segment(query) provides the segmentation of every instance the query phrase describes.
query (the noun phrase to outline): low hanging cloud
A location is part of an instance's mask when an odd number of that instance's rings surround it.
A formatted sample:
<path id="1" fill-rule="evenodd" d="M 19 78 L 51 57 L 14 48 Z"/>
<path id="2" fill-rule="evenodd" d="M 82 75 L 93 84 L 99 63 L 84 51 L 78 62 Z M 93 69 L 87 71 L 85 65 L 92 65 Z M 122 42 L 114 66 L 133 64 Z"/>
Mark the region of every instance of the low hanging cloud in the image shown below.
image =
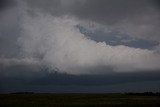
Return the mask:
<path id="1" fill-rule="evenodd" d="M 64 72 L 72 74 L 78 74 L 99 73 L 122 72 L 142 71 L 146 71 L 159 70 L 160 68 L 160 55 L 153 50 L 133 48 L 121 45 L 117 46 L 112 46 L 108 45 L 104 42 L 97 42 L 90 39 L 79 31 L 78 25 L 84 24 L 84 20 L 75 17 L 71 15 L 61 15 L 59 16 L 44 12 L 44 11 L 37 9 L 31 10 L 34 8 L 29 7 L 24 3 L 20 3 L 21 5 L 13 10 L 19 18 L 19 24 L 20 30 L 19 35 L 16 39 L 15 43 L 20 47 L 19 56 L 14 59 L 3 57 L 0 63 L 4 64 L 8 62 L 10 67 L 12 64 L 31 64 L 40 66 L 43 65 L 47 66 L 49 69 L 53 70 L 58 69 L 59 72 Z"/>

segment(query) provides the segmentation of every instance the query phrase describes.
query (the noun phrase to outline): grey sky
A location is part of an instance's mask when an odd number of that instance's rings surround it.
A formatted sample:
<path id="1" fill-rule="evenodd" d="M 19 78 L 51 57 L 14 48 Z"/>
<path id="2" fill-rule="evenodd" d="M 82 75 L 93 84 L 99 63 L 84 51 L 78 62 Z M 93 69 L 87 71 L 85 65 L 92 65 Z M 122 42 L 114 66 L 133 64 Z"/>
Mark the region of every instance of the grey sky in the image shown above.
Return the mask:
<path id="1" fill-rule="evenodd" d="M 129 34 L 129 36 L 139 37 L 145 39 L 146 37 L 150 39 L 156 40 L 158 39 L 159 41 L 159 29 L 160 23 L 159 21 L 160 17 L 159 10 L 160 12 L 159 6 L 159 2 L 156 0 L 119 0 L 121 1 L 113 0 L 100 0 L 102 1 L 94 0 L 55 0 L 49 1 L 51 0 L 46 0 L 44 3 L 43 0 L 33 0 L 35 1 L 29 0 L 25 0 L 33 7 L 38 8 L 46 12 L 48 12 L 54 15 L 59 15 L 57 16 L 66 15 L 71 15 L 84 20 L 93 21 L 104 25 L 115 30 L 117 30 L 117 28 L 120 32 L 124 32 L 128 34 Z"/>
<path id="2" fill-rule="evenodd" d="M 160 2 L 157 0 L 0 0 L 0 73 L 3 77 L 0 81 L 0 88 L 5 85 L 1 82 L 13 75 L 16 77 L 12 78 L 11 79 L 27 75 L 26 81 L 28 81 L 28 76 L 34 78 L 40 84 L 43 80 L 50 81 L 46 79 L 49 71 L 53 77 L 55 70 L 60 74 L 66 73 L 62 79 L 69 78 L 71 77 L 68 75 L 76 75 L 69 81 L 73 82 L 77 75 L 95 75 L 95 78 L 100 78 L 102 74 L 108 75 L 112 74 L 112 77 L 107 80 L 99 80 L 102 81 L 112 81 L 118 75 L 118 79 L 126 78 L 122 83 L 128 82 L 142 81 L 141 79 L 136 78 L 130 81 L 127 75 L 130 76 L 134 74 L 133 78 L 140 74 L 144 81 L 159 81 L 160 49 Z M 150 79 L 149 74 L 153 72 L 153 75 Z M 38 75 L 42 80 L 37 80 Z M 41 78 L 44 74 L 45 78 Z M 76 81 L 80 80 L 81 76 Z M 61 84 L 61 80 L 59 84 Z"/>

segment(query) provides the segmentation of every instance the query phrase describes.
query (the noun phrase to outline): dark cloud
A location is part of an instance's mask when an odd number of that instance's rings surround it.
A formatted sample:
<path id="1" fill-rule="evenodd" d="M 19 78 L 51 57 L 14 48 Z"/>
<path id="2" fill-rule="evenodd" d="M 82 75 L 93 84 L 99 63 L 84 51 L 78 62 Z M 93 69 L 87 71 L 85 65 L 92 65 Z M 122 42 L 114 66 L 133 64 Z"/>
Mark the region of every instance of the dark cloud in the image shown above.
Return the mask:
<path id="1" fill-rule="evenodd" d="M 82 0 L 80 3 L 80 0 L 74 0 L 76 1 L 68 0 L 65 3 L 65 0 L 55 0 L 49 1 L 51 0 L 45 0 L 45 2 L 42 0 L 27 0 L 28 3 L 32 6 L 40 8 L 53 14 L 71 14 L 80 18 L 91 20 L 102 23 L 111 24 L 113 24 L 125 19 L 133 18 L 134 17 L 138 17 L 149 12 L 153 12 L 152 11 L 151 9 L 156 7 L 156 3 L 157 4 L 160 2 L 157 0 L 116 0 Z"/>
<path id="2" fill-rule="evenodd" d="M 160 26 L 159 19 L 160 17 L 158 8 L 159 4 L 159 0 L 24 0 L 29 5 L 25 5 L 18 0 L 18 5 L 15 9 L 10 8 L 17 3 L 13 0 L 0 0 L 0 11 L 7 9 L 1 13 L 0 20 L 1 25 L 0 26 L 0 91 L 22 89 L 21 86 L 24 86 L 23 89 L 30 87 L 31 91 L 37 89 L 37 83 L 43 89 L 42 86 L 63 85 L 95 86 L 99 85 L 103 86 L 105 85 L 122 84 L 134 82 L 157 81 L 158 85 L 160 78 L 160 74 L 156 72 L 152 73 L 152 69 L 159 69 L 159 53 L 158 55 L 147 49 L 154 46 L 158 44 L 159 40 L 159 30 Z M 97 34 L 92 34 L 91 37 L 96 36 L 91 40 L 87 38 L 88 35 L 79 31 L 75 26 L 80 23 L 75 21 L 80 21 L 93 22 L 103 25 L 107 28 L 109 27 L 114 28 L 112 32 L 106 32 L 101 28 L 102 32 L 94 31 Z M 108 39 L 119 39 L 119 43 L 124 42 L 130 38 L 128 32 L 137 37 L 143 36 L 143 38 L 148 40 L 135 39 L 136 41 L 132 44 L 126 44 L 128 46 L 137 48 L 131 48 L 123 46 L 115 47 L 109 46 L 111 41 Z M 150 72 L 141 72 L 137 73 L 114 73 L 114 67 L 119 70 L 123 70 L 138 69 L 139 66 Z M 53 74 L 47 72 L 56 72 L 48 70 L 50 66 L 60 69 L 65 72 L 77 75 L 62 74 L 57 73 Z M 65 15 L 78 18 L 76 20 L 67 18 L 59 17 Z M 119 30 L 124 29 L 124 33 L 117 33 L 115 29 Z M 155 38 L 156 42 L 155 43 L 148 41 L 151 38 Z M 36 16 L 30 16 L 30 14 L 35 12 L 39 15 Z M 105 38 L 109 45 L 104 44 Z M 84 73 L 96 74 L 97 75 L 87 75 Z M 141 47 L 146 49 L 135 49 Z M 125 45 L 125 43 L 116 45 Z M 108 38 L 105 34 L 109 34 Z M 105 73 L 106 71 L 106 75 L 100 75 Z M 78 75 L 82 73 L 86 75 Z M 88 32 L 87 27 L 85 32 Z M 57 88 L 58 91 L 61 88 Z"/>
<path id="3" fill-rule="evenodd" d="M 61 4 L 61 0 L 44 0 L 46 1 L 42 0 L 23 0 L 26 1 L 27 4 L 33 8 L 37 8 L 44 11 L 44 12 L 48 12 L 52 14 L 53 15 L 60 15 L 64 14 L 63 10 L 64 11 Z"/>
<path id="4" fill-rule="evenodd" d="M 106 25 L 114 20 L 113 23 L 118 23 L 117 27 L 123 18 L 130 19 L 134 16 L 140 16 L 142 12 L 150 7 L 153 7 L 148 0 L 147 1 L 141 0 L 139 2 L 131 0 L 124 0 L 118 1 L 112 0 L 103 0 L 99 1 L 95 0 L 74 0 L 76 1 L 69 0 L 67 1 L 63 0 L 59 1 L 55 0 L 52 1 L 48 0 L 45 1 L 41 0 L 25 0 L 29 5 L 23 5 L 26 3 L 18 2 L 17 8 L 11 9 L 5 13 L 4 12 L 4 17 L 1 21 L 0 31 L 0 39 L 1 43 L 0 48 L 0 56 L 4 59 L 12 56 L 16 59 L 19 59 L 19 57 L 34 57 L 43 62 L 43 60 L 50 64 L 47 65 L 54 67 L 55 66 L 61 68 L 62 71 L 78 71 L 77 68 L 83 70 L 83 68 L 88 69 L 91 67 L 94 69 L 97 68 L 97 71 L 104 71 L 101 69 L 107 68 L 112 65 L 120 67 L 119 69 L 125 68 L 126 69 L 131 68 L 125 65 L 121 64 L 121 59 L 126 59 L 126 64 L 128 64 L 128 60 L 132 64 L 134 60 L 130 60 L 131 52 L 137 59 L 133 58 L 137 65 L 139 66 L 138 62 L 144 64 L 147 64 L 146 68 L 152 68 L 154 66 L 155 69 L 159 68 L 158 61 L 159 59 L 154 57 L 157 55 L 152 54 L 152 52 L 148 50 L 139 50 L 141 54 L 135 48 L 123 47 L 124 46 L 116 47 L 112 47 L 105 44 L 100 41 L 100 43 L 94 42 L 102 38 L 98 35 L 103 35 L 99 31 L 97 35 L 97 40 L 93 41 L 89 39 L 81 37 L 81 34 L 75 26 L 80 23 L 81 24 L 82 19 L 93 21 L 95 21 L 98 23 L 102 23 Z M 57 17 L 57 15 L 69 15 L 78 17 L 81 20 L 73 20 L 75 19 Z M 133 31 L 132 26 L 126 26 L 128 32 Z M 136 20 L 134 24 L 136 24 L 133 28 L 137 28 L 140 22 Z M 142 28 L 145 26 L 147 21 L 142 21 Z M 38 14 L 34 16 L 30 15 L 30 11 L 31 12 Z M 146 33 L 148 30 L 151 35 L 153 31 L 144 29 Z M 113 53 L 117 57 L 116 62 L 114 57 L 112 57 Z M 160 24 L 149 22 L 150 23 L 157 26 Z M 82 53 L 86 53 L 91 57 L 88 57 Z M 143 54 L 147 55 L 147 58 L 143 57 Z M 46 12 L 53 13 L 51 14 L 46 14 Z M 112 53 L 110 49 L 113 48 L 113 52 Z M 100 51 L 100 53 L 96 54 L 97 51 Z M 146 58 L 149 62 L 146 63 Z M 20 47 L 23 50 L 19 50 Z M 119 54 L 120 52 L 125 54 Z M 75 69 L 73 66 L 75 63 Z M 83 67 L 80 67 L 82 63 Z M 61 58 L 63 60 L 61 63 Z M 152 62 L 149 60 L 154 60 Z M 76 44 L 76 47 L 73 46 Z M 39 9 L 41 10 L 39 13 Z M 19 60 L 16 61 L 20 62 Z M 128 56 L 128 58 L 125 57 Z"/>
<path id="5" fill-rule="evenodd" d="M 159 89 L 160 77 L 159 79 L 160 74 L 159 72 L 145 73 L 119 73 L 104 75 L 73 75 L 54 73 L 48 73 L 44 72 L 40 71 L 42 72 L 27 72 L 31 74 L 28 78 L 24 75 L 14 76 L 5 75 L 5 77 L 1 72 L 0 79 L 0 92 L 7 92 L 26 91 L 45 92 L 68 92 L 70 89 L 70 92 L 91 92 L 91 90 L 94 92 L 108 92 L 108 91 L 112 92 L 116 92 L 125 91 L 123 92 L 130 91 L 135 91 L 135 90 L 139 92 L 142 91 L 154 91 Z"/>
<path id="6" fill-rule="evenodd" d="M 0 24 L 1 22 L 0 29 L 0 56 L 4 56 L 11 57 L 17 56 L 19 52 L 19 47 L 17 43 L 17 39 L 20 35 L 21 28 L 20 27 L 20 22 L 19 18 L 20 19 L 18 14 L 19 14 L 17 10 L 13 8 L 15 7 L 14 6 L 12 7 L 11 5 L 15 4 L 11 2 L 13 0 L 8 0 L 7 4 L 5 5 L 9 7 L 4 10 L 4 11 L 0 13 Z"/>
<path id="7" fill-rule="evenodd" d="M 90 20 L 97 21 L 103 23 L 112 24 L 127 18 L 131 18 L 141 14 L 149 10 L 150 7 L 152 7 L 152 5 L 150 5 L 150 0 L 137 0 L 139 1 L 131 0 L 99 0 L 87 0 L 85 4 L 83 5 L 77 6 L 76 4 L 72 7 L 70 8 L 73 8 L 72 12 L 79 17 L 84 18 L 86 18 Z"/>
<path id="8" fill-rule="evenodd" d="M 155 5 L 160 9 L 160 1 L 158 0 L 153 0 Z"/>
<path id="9" fill-rule="evenodd" d="M 15 5 L 15 1 L 13 0 L 0 0 L 0 10 L 2 10 L 12 6 Z"/>
<path id="10" fill-rule="evenodd" d="M 77 26 L 82 34 L 86 35 L 87 36 L 91 39 L 98 42 L 107 42 L 105 43 L 113 46 L 122 45 L 123 45 L 136 48 L 147 49 L 151 49 L 159 44 L 159 42 L 155 41 L 147 40 L 143 39 L 133 38 L 125 34 L 124 34 L 117 32 L 107 32 L 107 33 L 102 30 L 98 30 L 90 31 L 87 30 L 81 26 Z"/>
<path id="11" fill-rule="evenodd" d="M 121 31 L 119 32 L 124 32 L 129 35 L 127 36 L 132 36 L 138 38 L 146 39 L 150 39 L 158 41 L 160 40 L 159 35 L 160 35 L 159 31 L 160 25 L 159 21 L 160 19 L 160 9 L 156 8 L 159 6 L 159 1 L 157 0 L 110 0 L 86 0 L 84 4 L 78 5 L 76 3 L 69 9 L 69 13 L 79 18 L 87 20 L 96 22 L 101 24 L 107 26 L 107 28 L 111 28 L 112 29 Z"/>
<path id="12" fill-rule="evenodd" d="M 26 0 L 30 6 L 41 9 L 43 11 L 51 13 L 52 15 L 59 16 L 67 15 L 76 17 L 80 19 L 86 20 L 89 22 L 95 22 L 104 25 L 108 28 L 114 30 L 119 30 L 120 32 L 124 32 L 130 36 L 132 36 L 138 38 L 146 39 L 146 38 L 158 41 L 160 40 L 159 35 L 160 35 L 159 31 L 160 25 L 159 21 L 160 17 L 160 9 L 158 8 L 160 4 L 158 0 L 106 0 L 60 0 L 51 0 L 53 1 L 48 0 L 44 1 L 40 0 L 33 0 L 35 1 L 30 0 Z"/>

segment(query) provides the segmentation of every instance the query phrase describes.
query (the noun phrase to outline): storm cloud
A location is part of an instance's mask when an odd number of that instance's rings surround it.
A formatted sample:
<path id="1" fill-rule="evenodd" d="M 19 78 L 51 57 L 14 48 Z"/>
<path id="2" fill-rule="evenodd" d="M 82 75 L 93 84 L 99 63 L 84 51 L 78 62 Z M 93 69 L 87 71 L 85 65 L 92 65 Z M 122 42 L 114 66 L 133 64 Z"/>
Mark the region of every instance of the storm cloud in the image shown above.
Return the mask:
<path id="1" fill-rule="evenodd" d="M 102 1 L 94 0 L 51 0 L 53 1 L 47 0 L 44 2 L 41 0 L 37 0 L 33 1 L 29 0 L 26 0 L 31 6 L 35 8 L 39 8 L 39 9 L 54 15 L 60 16 L 67 15 L 71 15 L 80 19 L 86 20 L 90 22 L 94 22 L 102 25 L 105 26 L 105 29 L 110 30 L 119 31 L 119 32 L 128 34 L 130 36 L 138 38 L 157 40 L 159 41 L 159 37 L 160 33 L 158 32 L 160 27 L 160 23 L 159 22 L 160 17 L 159 10 L 160 12 L 159 6 L 160 6 L 158 1 L 156 0 L 119 0 L 121 1 L 113 0 L 100 0 Z"/>
<path id="2" fill-rule="evenodd" d="M 160 29 L 160 2 L 157 0 L 0 0 L 0 92 L 30 91 L 43 92 L 113 92 L 142 91 L 155 91 L 159 90 L 160 76 Z"/>
<path id="3" fill-rule="evenodd" d="M 4 9 L 1 13 L 1 24 L 0 28 L 1 34 L 0 38 L 1 43 L 0 48 L 0 54 L 1 58 L 0 63 L 3 67 L 19 65 L 35 65 L 36 67 L 43 66 L 47 66 L 51 71 L 56 69 L 60 72 L 64 72 L 72 74 L 104 73 L 117 72 L 145 71 L 159 70 L 160 61 L 160 57 L 158 49 L 159 45 L 152 49 L 140 49 L 122 45 L 112 46 L 104 42 L 100 42 L 92 40 L 88 36 L 81 32 L 79 26 L 81 26 L 87 30 L 94 30 L 100 29 L 105 31 L 103 32 L 120 32 L 121 35 L 125 34 L 134 38 L 151 39 L 159 43 L 159 11 L 158 4 L 150 0 L 142 0 L 138 1 L 132 0 L 123 0 L 119 1 L 111 0 L 100 0 L 102 1 L 94 0 L 45 0 L 47 1 L 39 0 L 27 0 L 21 1 L 17 0 L 16 3 L 7 2 L 1 7 L 7 7 L 7 5 L 12 4 L 11 8 Z"/>

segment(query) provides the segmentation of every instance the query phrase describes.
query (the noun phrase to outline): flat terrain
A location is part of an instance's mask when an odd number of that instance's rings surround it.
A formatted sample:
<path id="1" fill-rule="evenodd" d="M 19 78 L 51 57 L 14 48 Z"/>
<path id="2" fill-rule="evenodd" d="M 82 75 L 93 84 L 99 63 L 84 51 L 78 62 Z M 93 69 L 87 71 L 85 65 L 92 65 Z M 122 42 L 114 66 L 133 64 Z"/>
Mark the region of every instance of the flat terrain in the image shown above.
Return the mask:
<path id="1" fill-rule="evenodd" d="M 50 94 L 52 93 L 46 94 L 39 93 L 35 94 L 0 94 L 0 107 L 160 107 L 160 96 L 139 96 L 133 95 L 115 94 L 74 94 L 70 93 L 64 94 Z"/>

